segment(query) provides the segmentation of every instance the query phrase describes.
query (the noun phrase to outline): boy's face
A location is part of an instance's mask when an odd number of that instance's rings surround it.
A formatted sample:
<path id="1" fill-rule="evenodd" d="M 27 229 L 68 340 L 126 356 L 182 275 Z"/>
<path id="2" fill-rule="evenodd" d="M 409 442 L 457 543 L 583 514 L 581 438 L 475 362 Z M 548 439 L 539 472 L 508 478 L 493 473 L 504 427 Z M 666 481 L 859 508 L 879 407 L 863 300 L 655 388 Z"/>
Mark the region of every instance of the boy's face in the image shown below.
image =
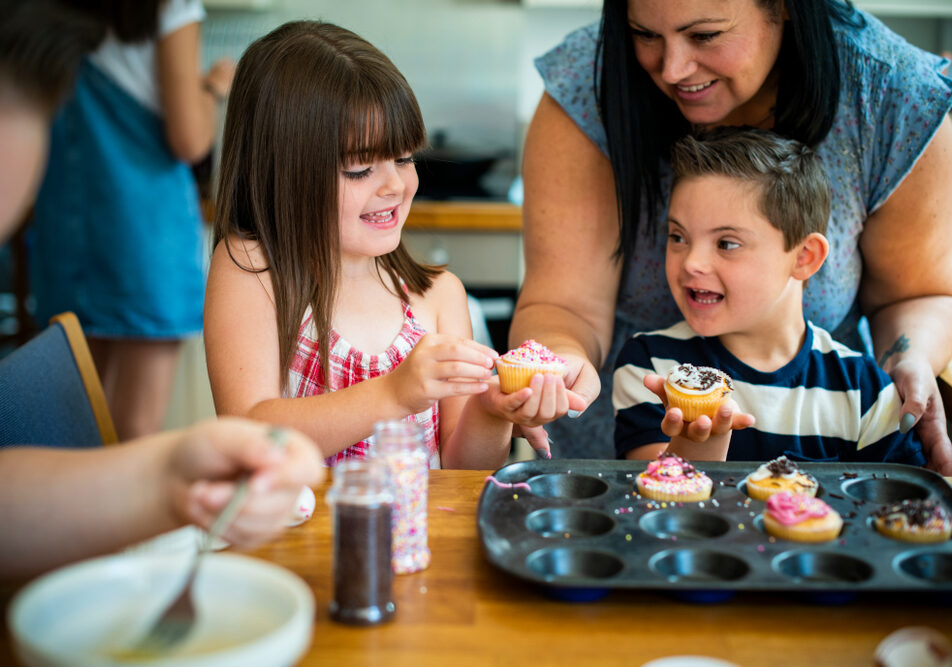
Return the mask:
<path id="1" fill-rule="evenodd" d="M 666 271 L 669 286 L 680 310 L 693 330 L 702 336 L 722 336 L 732 334 L 767 336 L 773 331 L 783 330 L 802 318 L 802 284 L 792 276 L 797 263 L 798 247 L 785 252 L 782 232 L 771 225 L 758 208 L 759 191 L 753 184 L 724 176 L 706 175 L 681 180 L 672 192 L 669 214 Z"/>

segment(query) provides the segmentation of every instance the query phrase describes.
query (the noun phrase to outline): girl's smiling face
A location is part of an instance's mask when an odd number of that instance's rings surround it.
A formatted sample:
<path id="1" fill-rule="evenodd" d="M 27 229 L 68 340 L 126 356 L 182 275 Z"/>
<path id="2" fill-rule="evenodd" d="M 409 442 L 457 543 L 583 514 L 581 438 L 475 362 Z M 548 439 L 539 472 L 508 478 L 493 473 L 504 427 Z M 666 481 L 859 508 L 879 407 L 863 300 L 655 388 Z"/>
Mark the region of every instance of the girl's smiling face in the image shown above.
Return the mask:
<path id="1" fill-rule="evenodd" d="M 783 234 L 766 219 L 758 208 L 759 195 L 758 186 L 737 179 L 718 175 L 683 178 L 673 189 L 669 211 L 669 233 L 666 255 L 666 273 L 670 289 L 681 312 L 693 330 L 702 336 L 722 336 L 734 333 L 768 335 L 776 328 L 788 327 L 792 317 L 802 321 L 800 281 L 794 278 L 800 246 L 785 251 Z"/>
<path id="2" fill-rule="evenodd" d="M 399 244 L 401 232 L 419 183 L 412 156 L 408 154 L 394 159 L 377 159 L 371 162 L 345 164 L 339 176 L 339 213 L 340 249 L 343 260 L 376 257 L 392 252 Z"/>
<path id="3" fill-rule="evenodd" d="M 771 77 L 781 46 L 784 22 L 781 16 L 773 17 L 754 0 L 628 0 L 628 17 L 637 60 L 661 91 L 675 102 L 686 119 L 694 125 L 741 125 L 762 126 L 769 119 L 776 96 L 776 81 Z"/>

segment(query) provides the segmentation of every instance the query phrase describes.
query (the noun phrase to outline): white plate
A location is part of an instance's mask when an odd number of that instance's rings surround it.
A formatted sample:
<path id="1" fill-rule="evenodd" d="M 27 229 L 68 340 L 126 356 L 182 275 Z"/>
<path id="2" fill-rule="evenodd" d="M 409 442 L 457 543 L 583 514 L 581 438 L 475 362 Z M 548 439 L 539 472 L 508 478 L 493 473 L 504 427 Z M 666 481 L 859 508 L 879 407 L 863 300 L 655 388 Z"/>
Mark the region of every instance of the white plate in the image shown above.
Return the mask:
<path id="1" fill-rule="evenodd" d="M 45 575 L 25 587 L 11 602 L 8 621 L 20 659 L 29 667 L 148 664 L 124 661 L 120 654 L 142 636 L 180 589 L 191 560 L 178 554 L 132 552 L 80 562 Z M 309 647 L 313 628 L 314 598 L 309 586 L 293 572 L 261 560 L 236 554 L 212 553 L 205 555 L 195 582 L 194 591 L 198 617 L 192 634 L 158 664 L 182 667 L 291 666 Z"/>

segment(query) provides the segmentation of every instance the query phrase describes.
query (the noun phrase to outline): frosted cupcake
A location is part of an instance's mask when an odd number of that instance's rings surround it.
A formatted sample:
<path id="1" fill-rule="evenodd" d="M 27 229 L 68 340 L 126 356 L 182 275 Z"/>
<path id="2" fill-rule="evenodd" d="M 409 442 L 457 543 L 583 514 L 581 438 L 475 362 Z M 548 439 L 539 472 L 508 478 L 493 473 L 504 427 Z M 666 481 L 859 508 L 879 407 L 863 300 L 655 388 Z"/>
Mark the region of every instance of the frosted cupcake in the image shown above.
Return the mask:
<path id="1" fill-rule="evenodd" d="M 796 541 L 813 543 L 830 541 L 836 538 L 842 529 L 843 521 L 839 514 L 822 500 L 811 496 L 784 491 L 768 497 L 763 517 L 764 528 L 771 535 L 778 538 Z"/>
<path id="2" fill-rule="evenodd" d="M 758 500 L 765 500 L 773 494 L 784 491 L 812 496 L 816 495 L 818 485 L 816 479 L 800 470 L 796 463 L 782 456 L 761 465 L 744 480 L 747 493 L 751 498 Z"/>
<path id="3" fill-rule="evenodd" d="M 690 463 L 675 454 L 661 453 L 658 458 L 650 462 L 646 470 L 638 475 L 636 479 L 637 490 L 640 495 L 653 500 L 664 501 L 693 502 L 706 500 L 710 497 L 713 485 L 712 480 L 704 473 L 698 470 Z"/>
<path id="4" fill-rule="evenodd" d="M 713 368 L 684 363 L 672 368 L 669 372 L 666 380 L 665 387 L 669 407 L 676 407 L 681 410 L 685 421 L 694 421 L 703 414 L 713 419 L 721 405 L 728 400 L 733 389 L 732 379 L 723 372 Z"/>
<path id="5" fill-rule="evenodd" d="M 916 499 L 883 506 L 872 514 L 876 531 L 893 539 L 919 543 L 933 543 L 948 540 L 952 534 L 952 519 L 942 505 L 937 501 Z"/>
<path id="6" fill-rule="evenodd" d="M 510 350 L 496 360 L 496 367 L 502 392 L 507 393 L 512 393 L 528 386 L 533 375 L 538 374 L 550 374 L 564 376 L 566 369 L 566 362 L 545 346 L 533 340 L 529 339 L 517 348 Z"/>

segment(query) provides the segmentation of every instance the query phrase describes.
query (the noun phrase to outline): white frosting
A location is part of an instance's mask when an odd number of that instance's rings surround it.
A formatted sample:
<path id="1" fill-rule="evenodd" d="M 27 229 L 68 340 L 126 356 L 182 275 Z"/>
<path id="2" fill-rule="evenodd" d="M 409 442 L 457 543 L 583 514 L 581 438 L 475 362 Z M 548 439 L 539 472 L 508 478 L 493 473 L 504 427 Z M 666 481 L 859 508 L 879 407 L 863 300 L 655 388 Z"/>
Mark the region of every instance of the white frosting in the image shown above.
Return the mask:
<path id="1" fill-rule="evenodd" d="M 680 364 L 669 371 L 666 382 L 683 393 L 693 395 L 704 395 L 723 390 L 726 384 L 730 388 L 730 381 L 724 373 L 714 368 L 703 366 L 695 366 L 691 364 Z M 718 377 L 719 381 L 713 383 L 709 386 L 704 386 L 705 377 L 712 373 Z"/>

